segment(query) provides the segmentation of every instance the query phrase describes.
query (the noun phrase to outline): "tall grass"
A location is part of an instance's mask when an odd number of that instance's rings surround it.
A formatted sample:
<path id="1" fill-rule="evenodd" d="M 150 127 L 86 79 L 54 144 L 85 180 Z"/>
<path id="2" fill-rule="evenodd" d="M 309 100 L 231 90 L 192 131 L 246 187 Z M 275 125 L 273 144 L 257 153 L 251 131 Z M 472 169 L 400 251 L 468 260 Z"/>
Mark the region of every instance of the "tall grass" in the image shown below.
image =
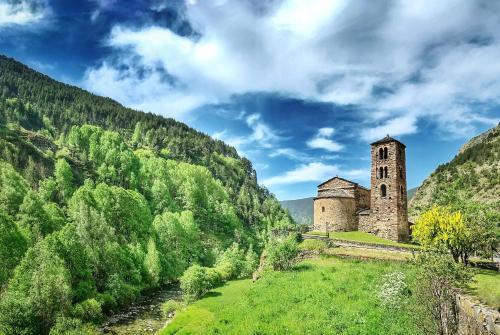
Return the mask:
<path id="1" fill-rule="evenodd" d="M 491 270 L 483 270 L 479 270 L 475 277 L 475 281 L 470 285 L 471 287 L 470 293 L 476 295 L 482 302 L 487 304 L 492 307 L 500 311 L 500 272 Z"/>

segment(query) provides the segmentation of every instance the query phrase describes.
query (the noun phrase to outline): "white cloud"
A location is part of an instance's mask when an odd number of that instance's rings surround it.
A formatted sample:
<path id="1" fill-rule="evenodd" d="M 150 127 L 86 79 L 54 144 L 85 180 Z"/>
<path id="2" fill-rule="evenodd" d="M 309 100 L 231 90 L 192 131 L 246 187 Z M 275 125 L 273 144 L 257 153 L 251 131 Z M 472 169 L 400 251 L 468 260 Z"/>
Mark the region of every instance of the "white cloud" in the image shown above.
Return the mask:
<path id="1" fill-rule="evenodd" d="M 22 25 L 22 26 L 39 22 L 49 11 L 49 7 L 45 0 L 12 0 L 8 1 L 2 0 L 0 3 L 0 26 Z"/>
<path id="2" fill-rule="evenodd" d="M 234 136 L 230 134 L 225 130 L 213 133 L 212 136 L 217 139 L 222 140 L 236 149 L 240 155 L 245 155 L 244 153 L 249 149 L 261 148 L 272 149 L 276 142 L 282 139 L 275 131 L 262 120 L 260 114 L 255 113 L 246 116 L 243 112 L 238 115 L 238 118 L 244 119 L 247 125 L 250 130 L 250 134 L 243 136 Z"/>
<path id="3" fill-rule="evenodd" d="M 305 162 L 310 161 L 315 159 L 315 158 L 308 155 L 301 151 L 291 148 L 279 148 L 277 149 L 272 151 L 268 156 L 272 158 L 277 157 L 286 157 L 293 160 L 301 161 Z"/>
<path id="4" fill-rule="evenodd" d="M 116 4 L 117 0 L 89 0 L 90 2 L 95 3 L 97 8 L 90 13 L 90 19 L 93 23 L 94 22 L 98 19 L 102 12 L 107 10 L 111 8 Z"/>
<path id="5" fill-rule="evenodd" d="M 352 170 L 343 170 L 337 165 L 329 165 L 319 162 L 314 162 L 307 164 L 301 165 L 295 169 L 288 171 L 281 175 L 271 177 L 262 181 L 263 184 L 267 186 L 272 186 L 286 184 L 294 184 L 304 182 L 318 182 L 326 180 L 341 173 L 347 177 L 354 177 L 362 175 L 366 173 L 366 171 L 358 169 Z"/>
<path id="6" fill-rule="evenodd" d="M 329 127 L 320 128 L 316 136 L 306 142 L 307 146 L 311 148 L 318 149 L 322 149 L 331 152 L 337 152 L 343 150 L 343 145 L 340 144 L 334 141 L 330 138 L 334 133 L 334 129 Z"/>
<path id="7" fill-rule="evenodd" d="M 334 128 L 328 127 L 323 127 L 325 128 L 320 128 L 318 131 L 318 136 L 323 137 L 331 137 L 334 133 Z"/>
<path id="8" fill-rule="evenodd" d="M 178 36 L 166 28 L 150 24 L 137 28 L 115 26 L 106 42 L 114 51 L 114 62 L 105 61 L 99 66 L 88 70 L 84 85 L 93 91 L 150 111 L 180 117 L 203 104 L 227 101 L 231 95 L 252 92 L 275 92 L 305 99 L 342 104 L 354 104 L 367 111 L 365 117 L 370 122 L 362 123 L 359 131 L 365 140 L 388 130 L 393 134 L 403 135 L 418 132 L 417 121 L 423 119 L 433 122 L 444 132 L 457 134 L 479 122 L 493 123 L 499 120 L 474 107 L 478 103 L 500 104 L 500 39 L 500 3 L 492 1 L 483 3 L 463 0 L 370 2 L 315 0 L 305 1 L 295 0 L 275 1 L 258 5 L 249 1 L 226 0 L 222 1 L 193 1 L 186 5 L 186 18 L 200 34 L 199 38 Z M 311 141 L 311 146 L 333 151 L 341 149 L 323 136 Z M 166 71 L 174 81 L 160 80 Z M 114 75 L 101 78 L 100 73 L 112 71 Z M 172 98 L 182 101 L 171 108 Z M 134 91 L 139 85 L 140 95 Z M 382 90 L 387 93 L 373 93 Z"/>
<path id="9" fill-rule="evenodd" d="M 391 136 L 399 136 L 405 134 L 411 134 L 417 132 L 416 118 L 410 115 L 395 118 L 389 120 L 383 124 L 372 128 L 366 129 L 362 136 L 365 140 L 370 141 L 377 140 L 382 138 L 388 134 Z"/>
<path id="10" fill-rule="evenodd" d="M 166 82 L 161 73 L 153 72 L 143 78 L 139 73 L 140 69 L 129 67 L 126 69 L 118 69 L 112 66 L 107 63 L 103 63 L 103 65 L 97 69 L 87 71 L 84 80 L 84 87 L 91 91 L 98 92 L 107 92 L 106 96 L 111 96 L 127 106 L 136 109 L 148 111 L 157 111 L 161 110 L 163 115 L 175 117 L 182 119 L 186 112 L 203 104 L 207 101 L 207 97 L 193 93 L 189 94 L 180 89 L 176 89 Z"/>
<path id="11" fill-rule="evenodd" d="M 256 142 L 261 146 L 265 148 L 271 148 L 274 142 L 281 138 L 266 124 L 261 120 L 260 114 L 251 114 L 246 118 L 246 122 L 248 126 L 252 129 L 252 132 L 248 139 L 249 142 Z"/>
<path id="12" fill-rule="evenodd" d="M 323 138 L 313 138 L 307 142 L 307 145 L 311 148 L 323 149 L 327 151 L 334 152 L 335 152 L 339 151 L 343 149 L 343 145 L 337 143 L 329 139 Z"/>

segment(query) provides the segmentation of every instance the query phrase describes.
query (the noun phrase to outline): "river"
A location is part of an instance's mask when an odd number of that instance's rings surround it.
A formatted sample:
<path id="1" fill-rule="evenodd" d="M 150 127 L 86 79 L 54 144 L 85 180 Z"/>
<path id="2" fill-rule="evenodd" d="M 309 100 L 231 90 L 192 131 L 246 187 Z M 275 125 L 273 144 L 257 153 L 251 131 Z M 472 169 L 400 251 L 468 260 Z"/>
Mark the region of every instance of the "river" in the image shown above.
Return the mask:
<path id="1" fill-rule="evenodd" d="M 99 330 L 101 334 L 126 335 L 137 335 L 154 334 L 164 327 L 169 318 L 162 314 L 161 307 L 164 302 L 171 299 L 177 300 L 181 299 L 181 291 L 178 285 L 172 285 L 163 289 L 141 297 L 135 302 L 121 311 L 109 317 L 101 326 Z"/>

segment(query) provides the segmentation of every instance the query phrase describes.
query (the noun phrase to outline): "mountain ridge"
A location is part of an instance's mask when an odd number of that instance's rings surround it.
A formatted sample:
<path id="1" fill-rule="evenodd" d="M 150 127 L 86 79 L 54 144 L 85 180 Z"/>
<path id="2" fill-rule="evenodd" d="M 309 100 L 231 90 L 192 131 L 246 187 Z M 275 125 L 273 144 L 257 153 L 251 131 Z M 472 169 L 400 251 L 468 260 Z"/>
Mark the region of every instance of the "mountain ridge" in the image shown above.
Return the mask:
<path id="1" fill-rule="evenodd" d="M 424 180 L 409 203 L 410 219 L 414 220 L 419 214 L 428 209 L 438 200 L 446 204 L 444 198 L 449 190 L 468 199 L 492 205 L 500 200 L 500 158 L 500 124 L 474 137 L 473 137 L 460 148 L 454 158 L 448 162 L 437 167 L 435 171 Z"/>
<path id="2" fill-rule="evenodd" d="M 44 129 L 44 123 L 49 123 L 58 135 L 67 133 L 72 126 L 90 124 L 118 132 L 127 140 L 131 140 L 135 132 L 140 141 L 139 145 L 146 145 L 156 152 L 168 150 L 168 158 L 206 166 L 223 184 L 228 182 L 222 177 L 223 171 L 228 169 L 212 154 L 217 153 L 223 156 L 238 160 L 245 173 L 245 177 L 251 184 L 255 184 L 264 197 L 271 195 L 266 188 L 258 184 L 255 170 L 248 159 L 239 155 L 235 148 L 225 143 L 174 119 L 132 109 L 124 106 L 110 98 L 96 95 L 73 85 L 59 82 L 48 76 L 35 70 L 12 58 L 0 55 L 0 109 L 16 108 L 29 117 L 19 116 L 13 120 L 8 120 L 4 114 L 0 115 L 0 125 L 10 123 L 19 123 L 24 129 L 36 131 Z M 243 180 L 232 186 L 234 195 L 243 184 Z M 18 169 L 27 168 L 27 161 L 22 161 Z M 53 170 L 53 166 L 45 166 L 49 170 Z M 0 158 L 6 158 L 0 151 Z M 28 110 L 31 108 L 37 111 Z"/>

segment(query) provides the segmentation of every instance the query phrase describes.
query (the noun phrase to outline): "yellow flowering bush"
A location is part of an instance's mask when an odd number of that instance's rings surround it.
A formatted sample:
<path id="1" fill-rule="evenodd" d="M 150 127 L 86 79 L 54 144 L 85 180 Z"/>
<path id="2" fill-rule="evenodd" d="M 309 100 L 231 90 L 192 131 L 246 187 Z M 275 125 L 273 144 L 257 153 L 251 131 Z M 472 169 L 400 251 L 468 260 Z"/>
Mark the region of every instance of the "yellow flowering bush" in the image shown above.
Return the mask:
<path id="1" fill-rule="evenodd" d="M 460 211 L 451 211 L 449 207 L 434 206 L 429 210 L 421 215 L 416 221 L 413 231 L 413 235 L 422 246 L 428 248 L 438 248 L 445 247 L 450 251 L 456 261 L 460 258 L 465 261 L 464 257 L 466 257 L 471 247 L 471 240 L 472 234 L 471 230 L 466 223 Z"/>

